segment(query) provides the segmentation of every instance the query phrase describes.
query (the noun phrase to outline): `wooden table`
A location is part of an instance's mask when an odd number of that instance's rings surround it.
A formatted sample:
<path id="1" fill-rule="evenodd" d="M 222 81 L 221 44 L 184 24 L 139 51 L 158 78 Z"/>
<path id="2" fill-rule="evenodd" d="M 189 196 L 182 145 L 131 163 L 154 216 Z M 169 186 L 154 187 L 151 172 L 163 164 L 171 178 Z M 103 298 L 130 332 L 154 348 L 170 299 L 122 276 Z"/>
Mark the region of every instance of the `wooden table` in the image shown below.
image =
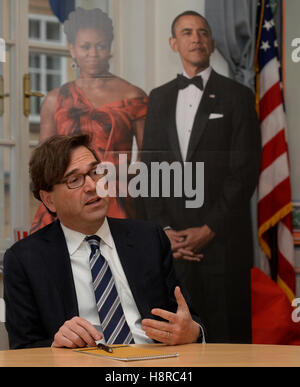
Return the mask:
<path id="1" fill-rule="evenodd" d="M 193 344 L 171 347 L 159 345 L 150 345 L 152 348 L 161 346 L 164 351 L 171 352 L 178 352 L 180 356 L 173 358 L 125 362 L 102 358 L 77 352 L 70 349 L 46 348 L 25 349 L 0 351 L 0 367 L 6 367 L 18 366 L 23 367 L 116 367 L 190 367 L 215 366 L 219 367 L 232 366 L 253 366 L 257 367 L 262 366 L 300 366 L 300 346 L 259 345 L 227 344 Z M 142 347 L 148 347 L 149 345 L 138 345 Z"/>

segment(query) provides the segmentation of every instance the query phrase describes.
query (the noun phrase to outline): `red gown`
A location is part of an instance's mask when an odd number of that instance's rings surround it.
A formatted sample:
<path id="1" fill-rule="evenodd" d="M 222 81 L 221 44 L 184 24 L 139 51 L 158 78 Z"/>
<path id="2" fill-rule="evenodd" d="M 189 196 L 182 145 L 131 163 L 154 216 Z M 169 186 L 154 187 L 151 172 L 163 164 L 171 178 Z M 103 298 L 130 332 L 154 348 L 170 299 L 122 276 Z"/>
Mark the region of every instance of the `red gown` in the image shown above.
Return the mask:
<path id="1" fill-rule="evenodd" d="M 117 168 L 119 161 L 119 153 L 127 154 L 127 162 L 129 163 L 131 159 L 131 152 L 134 134 L 132 126 L 133 122 L 146 117 L 148 97 L 144 97 L 130 98 L 112 102 L 97 108 L 95 108 L 75 82 L 71 82 L 61 86 L 56 105 L 54 116 L 58 135 L 69 135 L 83 133 L 88 133 L 91 137 L 91 145 L 98 156 L 100 161 L 111 161 Z M 116 198 L 110 198 L 110 203 L 108 211 L 108 216 L 120 218 L 133 217 L 133 208 L 130 198 Z M 55 220 L 48 212 L 43 204 L 41 204 L 36 214 L 32 225 L 31 232 L 34 232 Z"/>

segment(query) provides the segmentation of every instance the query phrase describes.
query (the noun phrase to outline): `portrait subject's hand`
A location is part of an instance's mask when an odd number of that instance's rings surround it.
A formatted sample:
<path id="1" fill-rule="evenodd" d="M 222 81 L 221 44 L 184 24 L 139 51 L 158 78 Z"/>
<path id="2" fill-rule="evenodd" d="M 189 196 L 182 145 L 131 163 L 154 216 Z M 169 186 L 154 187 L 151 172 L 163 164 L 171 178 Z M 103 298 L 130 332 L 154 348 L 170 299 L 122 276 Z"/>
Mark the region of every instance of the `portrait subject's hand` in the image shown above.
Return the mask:
<path id="1" fill-rule="evenodd" d="M 179 287 L 175 288 L 174 294 L 178 305 L 177 312 L 173 313 L 162 309 L 155 308 L 150 312 L 154 315 L 160 317 L 167 321 L 159 321 L 152 319 L 146 319 L 142 320 L 142 329 L 145 331 L 146 335 L 154 340 L 161 342 L 168 345 L 175 345 L 195 342 L 199 336 L 200 332 L 200 326 L 193 320 L 188 307 Z"/>
<path id="2" fill-rule="evenodd" d="M 90 322 L 77 316 L 67 321 L 63 324 L 55 335 L 52 347 L 62 347 L 73 348 L 89 346 L 94 346 L 96 345 L 95 341 L 102 339 L 102 336 Z"/>
<path id="3" fill-rule="evenodd" d="M 212 241 L 216 234 L 206 225 L 203 226 L 199 227 L 186 228 L 188 229 L 178 231 L 177 234 L 180 237 L 184 237 L 184 241 L 173 245 L 175 249 L 187 249 L 195 253 L 199 252 L 203 248 Z"/>
<path id="4" fill-rule="evenodd" d="M 166 229 L 165 232 L 168 237 L 170 241 L 172 250 L 173 250 L 174 245 L 176 245 L 176 244 L 184 241 L 184 237 L 180 236 L 177 235 L 177 231 L 172 229 Z"/>
<path id="5" fill-rule="evenodd" d="M 168 237 L 170 241 L 174 259 L 183 259 L 193 261 L 199 261 L 203 258 L 203 254 L 194 253 L 194 252 L 186 248 L 179 248 L 176 246 L 180 246 L 183 242 L 184 244 L 184 237 L 179 235 L 178 236 L 178 231 L 171 229 L 166 229 L 165 232 Z"/>

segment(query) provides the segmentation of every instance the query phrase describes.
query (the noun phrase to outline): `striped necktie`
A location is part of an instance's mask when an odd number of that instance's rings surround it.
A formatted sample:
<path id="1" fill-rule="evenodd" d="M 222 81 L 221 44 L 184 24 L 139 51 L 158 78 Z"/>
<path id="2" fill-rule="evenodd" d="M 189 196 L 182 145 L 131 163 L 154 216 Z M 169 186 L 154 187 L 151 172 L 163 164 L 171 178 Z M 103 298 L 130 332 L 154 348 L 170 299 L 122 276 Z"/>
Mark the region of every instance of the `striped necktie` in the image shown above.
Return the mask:
<path id="1" fill-rule="evenodd" d="M 90 259 L 90 263 L 94 289 L 97 307 L 102 328 L 104 337 L 107 344 L 123 344 L 134 343 L 133 337 L 125 318 L 122 306 L 117 291 L 112 273 L 107 262 L 100 252 L 100 239 L 96 234 L 85 238 L 89 244 L 91 249 Z"/>

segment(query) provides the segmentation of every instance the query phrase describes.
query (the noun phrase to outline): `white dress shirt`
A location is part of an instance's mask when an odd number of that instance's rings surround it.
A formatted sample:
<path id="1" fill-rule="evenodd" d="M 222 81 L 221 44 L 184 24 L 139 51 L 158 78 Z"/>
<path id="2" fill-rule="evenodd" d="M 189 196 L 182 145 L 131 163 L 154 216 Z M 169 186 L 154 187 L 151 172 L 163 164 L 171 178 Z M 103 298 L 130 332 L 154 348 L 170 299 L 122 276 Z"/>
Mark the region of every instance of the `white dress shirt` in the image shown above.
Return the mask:
<path id="1" fill-rule="evenodd" d="M 79 316 L 91 322 L 101 334 L 103 334 L 98 313 L 96 304 L 89 259 L 91 251 L 90 246 L 85 239 L 86 235 L 70 229 L 61 224 L 66 240 L 67 246 L 69 251 L 79 310 Z M 145 333 L 141 328 L 141 316 L 138 310 L 120 261 L 108 224 L 106 217 L 104 223 L 96 233 L 101 239 L 100 245 L 101 253 L 108 263 L 115 281 L 116 288 L 119 296 L 126 320 L 132 333 L 135 343 L 152 343 L 152 339 L 148 338 Z M 101 342 L 105 343 L 104 337 Z"/>
<path id="2" fill-rule="evenodd" d="M 181 152 L 183 161 L 187 160 L 186 159 L 189 142 L 192 129 L 196 113 L 200 103 L 204 91 L 200 90 L 199 88 L 192 84 L 185 88 L 186 89 L 179 90 L 178 95 L 176 109 L 176 121 L 178 137 Z M 209 67 L 196 75 L 201 75 L 203 82 L 204 90 L 211 73 L 212 68 Z M 190 78 L 184 70 L 183 75 Z"/>

